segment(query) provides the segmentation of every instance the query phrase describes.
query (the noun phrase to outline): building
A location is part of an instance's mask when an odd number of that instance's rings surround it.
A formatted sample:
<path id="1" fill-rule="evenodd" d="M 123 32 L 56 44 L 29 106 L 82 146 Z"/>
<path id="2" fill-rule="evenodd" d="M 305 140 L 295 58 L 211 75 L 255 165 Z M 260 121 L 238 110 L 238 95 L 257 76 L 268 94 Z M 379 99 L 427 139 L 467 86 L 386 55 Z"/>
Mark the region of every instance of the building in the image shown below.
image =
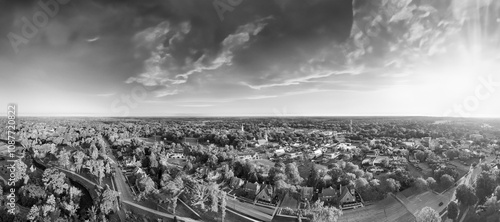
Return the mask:
<path id="1" fill-rule="evenodd" d="M 313 151 L 310 155 L 311 158 L 317 158 L 323 155 L 323 151 L 321 149 L 317 149 Z"/>
<path id="2" fill-rule="evenodd" d="M 254 196 L 257 195 L 260 189 L 260 184 L 256 183 L 251 183 L 247 182 L 243 188 L 243 190 L 249 194 Z"/>
<path id="3" fill-rule="evenodd" d="M 267 145 L 268 141 L 268 136 L 266 132 L 264 139 L 261 139 L 257 140 L 257 142 L 256 146 L 258 147 L 262 146 Z"/>
<path id="4" fill-rule="evenodd" d="M 311 201 L 312 198 L 314 193 L 314 188 L 312 187 L 303 187 L 300 192 L 302 201 Z"/>
<path id="5" fill-rule="evenodd" d="M 340 188 L 340 192 L 339 201 L 341 208 L 341 210 L 352 209 L 353 209 L 364 206 L 363 205 L 363 203 L 359 202 L 356 198 L 356 192 L 354 188 L 350 188 L 346 186 L 341 186 Z"/>
<path id="6" fill-rule="evenodd" d="M 374 158 L 378 156 L 380 152 L 377 148 L 376 150 L 371 150 L 366 153 L 366 157 L 369 158 Z"/>
<path id="7" fill-rule="evenodd" d="M 327 202 L 329 202 L 335 199 L 333 198 L 336 198 L 337 194 L 335 190 L 331 187 L 330 188 L 326 188 L 322 190 L 322 191 L 318 196 L 318 198 L 322 201 Z"/>
<path id="8" fill-rule="evenodd" d="M 337 149 L 339 149 L 345 151 L 349 151 L 356 148 L 356 146 L 354 146 L 350 143 L 341 143 L 337 145 Z"/>
<path id="9" fill-rule="evenodd" d="M 362 161 L 362 165 L 369 165 L 367 166 L 373 165 L 373 158 L 367 158 Z"/>
<path id="10" fill-rule="evenodd" d="M 335 159 L 341 154 L 338 152 L 334 152 L 336 153 L 328 153 L 324 154 L 324 157 L 328 159 Z"/>
<path id="11" fill-rule="evenodd" d="M 265 185 L 263 188 L 257 195 L 254 203 L 259 203 L 269 205 L 275 205 L 272 203 L 275 196 L 274 187 L 270 185 Z"/>
<path id="12" fill-rule="evenodd" d="M 176 153 L 171 153 L 169 156 L 169 158 L 178 159 L 185 159 L 185 158 L 184 154 L 179 152 L 174 152 Z"/>
<path id="13" fill-rule="evenodd" d="M 432 138 L 430 137 L 423 137 L 422 140 L 430 147 L 432 140 Z"/>
<path id="14" fill-rule="evenodd" d="M 286 152 L 284 148 L 280 148 L 282 149 L 278 149 L 274 151 L 274 156 L 278 157 L 281 156 L 285 155 Z"/>
<path id="15" fill-rule="evenodd" d="M 244 182 L 243 180 L 237 177 L 232 177 L 229 185 L 232 189 L 237 189 L 241 187 L 242 185 L 243 187 Z"/>
<path id="16" fill-rule="evenodd" d="M 380 156 L 376 157 L 373 161 L 373 165 L 381 166 L 385 166 L 385 164 L 388 164 L 390 160 L 391 159 L 387 156 Z"/>
<path id="17" fill-rule="evenodd" d="M 255 159 L 259 159 L 259 157 L 258 153 L 254 152 L 256 153 L 242 153 L 238 154 L 238 158 L 244 160 Z"/>
<path id="18" fill-rule="evenodd" d="M 402 142 L 403 146 L 404 144 L 405 146 L 410 148 L 415 146 L 417 144 L 415 142 L 411 141 L 405 141 L 407 142 Z"/>
<path id="19" fill-rule="evenodd" d="M 293 159 L 297 158 L 303 155 L 303 153 L 301 152 L 295 152 L 293 153 L 289 153 L 287 154 L 288 158 Z"/>

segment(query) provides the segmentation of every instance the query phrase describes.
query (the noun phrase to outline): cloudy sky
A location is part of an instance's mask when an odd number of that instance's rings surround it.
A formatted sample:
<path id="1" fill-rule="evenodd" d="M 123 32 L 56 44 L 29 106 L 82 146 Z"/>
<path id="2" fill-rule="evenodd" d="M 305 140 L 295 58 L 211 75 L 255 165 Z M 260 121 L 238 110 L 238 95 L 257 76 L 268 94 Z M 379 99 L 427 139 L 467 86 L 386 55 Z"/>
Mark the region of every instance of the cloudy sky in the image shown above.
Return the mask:
<path id="1" fill-rule="evenodd" d="M 283 116 L 400 115 L 500 117 L 499 50 L 500 31 L 499 2 L 491 0 L 356 0 L 191 0 L 135 1 L 131 0 L 97 1 L 63 0 L 13 1 L 0 1 L 0 104 L 18 103 L 20 115 L 159 116 Z"/>

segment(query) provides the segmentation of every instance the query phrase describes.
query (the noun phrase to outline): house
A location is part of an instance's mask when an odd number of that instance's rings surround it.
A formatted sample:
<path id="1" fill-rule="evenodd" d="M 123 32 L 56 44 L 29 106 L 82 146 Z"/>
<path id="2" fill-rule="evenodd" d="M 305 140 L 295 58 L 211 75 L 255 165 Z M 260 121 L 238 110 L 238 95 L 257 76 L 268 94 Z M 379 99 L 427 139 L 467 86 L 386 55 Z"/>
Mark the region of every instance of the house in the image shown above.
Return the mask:
<path id="1" fill-rule="evenodd" d="M 230 183 L 230 187 L 233 189 L 237 189 L 241 187 L 242 185 L 243 187 L 244 182 L 243 180 L 237 177 L 232 177 Z"/>
<path id="2" fill-rule="evenodd" d="M 301 152 L 295 152 L 293 153 L 289 153 L 287 154 L 288 158 L 293 159 L 297 158 L 303 155 L 303 153 Z"/>
<path id="3" fill-rule="evenodd" d="M 356 192 L 354 188 L 344 187 L 341 186 L 340 193 L 340 209 L 342 210 L 355 209 L 359 207 L 363 207 L 364 205 L 362 199 L 359 202 L 356 198 Z"/>
<path id="4" fill-rule="evenodd" d="M 388 156 L 379 156 L 373 160 L 373 165 L 382 166 L 386 165 L 385 164 L 385 163 L 389 163 L 390 160 Z"/>
<path id="5" fill-rule="evenodd" d="M 286 152 L 284 148 L 280 148 L 282 149 L 278 149 L 274 151 L 274 155 L 277 157 L 284 155 L 285 155 Z"/>
<path id="6" fill-rule="evenodd" d="M 264 139 L 261 139 L 257 140 L 257 145 L 256 145 L 257 147 L 265 145 L 267 145 L 268 141 L 268 137 L 267 134 L 266 134 Z"/>
<path id="7" fill-rule="evenodd" d="M 471 134 L 469 137 L 470 139 L 475 140 L 480 140 L 484 138 L 485 137 L 480 134 Z"/>
<path id="8" fill-rule="evenodd" d="M 338 152 L 334 152 L 336 153 L 328 153 L 324 154 L 324 157 L 328 159 L 335 159 L 341 154 Z"/>
<path id="9" fill-rule="evenodd" d="M 374 158 L 378 156 L 380 152 L 378 149 L 369 151 L 366 153 L 366 157 L 370 158 Z"/>
<path id="10" fill-rule="evenodd" d="M 411 141 L 406 141 L 408 142 L 403 142 L 401 143 L 407 147 L 413 147 L 417 144 L 415 142 Z"/>
<path id="11" fill-rule="evenodd" d="M 349 151 L 356 148 L 356 146 L 354 146 L 350 143 L 341 143 L 337 145 L 337 149 L 339 149 L 345 151 Z"/>
<path id="12" fill-rule="evenodd" d="M 265 185 L 263 189 L 258 193 L 255 199 L 255 203 L 272 204 L 274 197 L 275 199 L 274 187 L 270 185 Z"/>
<path id="13" fill-rule="evenodd" d="M 373 165 L 373 158 L 367 158 L 362 161 L 362 165 Z"/>
<path id="14" fill-rule="evenodd" d="M 185 157 L 183 153 L 179 152 L 174 152 L 176 153 L 171 153 L 169 156 L 169 158 L 176 159 L 185 159 Z"/>
<path id="15" fill-rule="evenodd" d="M 321 201 L 327 202 L 331 201 L 337 196 L 336 192 L 333 188 L 329 187 L 331 188 L 326 188 L 322 190 L 322 191 L 318 196 Z"/>
<path id="16" fill-rule="evenodd" d="M 321 149 L 317 149 L 315 150 L 310 154 L 310 158 L 317 158 L 323 155 L 323 151 Z"/>
<path id="17" fill-rule="evenodd" d="M 259 157 L 258 153 L 254 152 L 256 153 L 242 153 L 238 154 L 238 158 L 243 160 L 254 159 L 259 159 Z"/>
<path id="18" fill-rule="evenodd" d="M 314 192 L 314 188 L 312 187 L 303 187 L 300 192 L 301 196 L 301 199 L 304 201 L 310 201 L 312 199 Z"/>
<path id="19" fill-rule="evenodd" d="M 355 193 L 354 189 L 350 189 L 346 186 L 342 186 L 341 184 L 340 191 L 340 201 L 339 199 L 340 205 L 346 204 L 344 203 L 351 203 L 356 201 L 355 197 Z"/>
<path id="20" fill-rule="evenodd" d="M 250 182 L 246 183 L 244 187 L 243 188 L 244 191 L 251 195 L 257 195 L 260 188 L 260 184 L 256 183 L 248 183 Z"/>

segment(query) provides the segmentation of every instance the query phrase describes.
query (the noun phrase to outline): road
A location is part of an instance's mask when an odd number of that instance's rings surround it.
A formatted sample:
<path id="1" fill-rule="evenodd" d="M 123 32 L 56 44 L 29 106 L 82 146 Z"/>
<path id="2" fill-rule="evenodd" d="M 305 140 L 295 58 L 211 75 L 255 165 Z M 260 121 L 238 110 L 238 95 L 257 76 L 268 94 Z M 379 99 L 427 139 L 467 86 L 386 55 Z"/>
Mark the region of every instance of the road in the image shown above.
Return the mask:
<path id="1" fill-rule="evenodd" d="M 270 214 L 258 210 L 263 208 L 259 207 L 252 204 L 247 203 L 243 203 L 238 200 L 234 199 L 235 198 L 228 197 L 227 200 L 227 208 L 250 217 L 253 218 L 263 221 L 271 221 L 273 217 L 273 215 L 274 209 L 270 210 Z"/>
<path id="2" fill-rule="evenodd" d="M 176 216 L 162 212 L 149 208 L 133 202 L 128 201 L 124 200 L 126 201 L 121 201 L 125 204 L 141 210 L 144 211 L 157 215 L 159 217 L 163 218 L 174 219 Z M 181 221 L 190 222 L 190 221 L 194 222 L 198 221 L 190 218 L 178 217 L 176 218 L 180 220 Z"/>

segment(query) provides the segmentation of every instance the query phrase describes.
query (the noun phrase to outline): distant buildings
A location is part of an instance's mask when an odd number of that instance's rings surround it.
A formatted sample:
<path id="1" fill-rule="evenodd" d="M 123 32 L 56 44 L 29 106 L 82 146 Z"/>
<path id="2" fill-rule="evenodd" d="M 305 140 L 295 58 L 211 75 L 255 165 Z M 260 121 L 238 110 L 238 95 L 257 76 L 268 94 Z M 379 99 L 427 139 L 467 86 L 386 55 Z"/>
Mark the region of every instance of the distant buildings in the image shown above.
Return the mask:
<path id="1" fill-rule="evenodd" d="M 170 153 L 169 158 L 176 159 L 185 159 L 185 157 L 183 153 L 179 152 L 174 152 L 176 153 Z"/>
<path id="2" fill-rule="evenodd" d="M 259 153 L 254 152 L 256 153 L 242 153 L 238 154 L 238 158 L 242 160 L 251 160 L 258 159 L 260 158 L 258 154 Z"/>
<path id="3" fill-rule="evenodd" d="M 484 139 L 484 136 L 483 136 L 479 134 L 472 134 L 468 136 L 470 137 L 469 138 L 473 140 L 480 140 Z"/>
<path id="4" fill-rule="evenodd" d="M 281 156 L 285 155 L 286 153 L 285 149 L 283 148 L 281 148 L 274 151 L 274 156 L 278 157 Z"/>

